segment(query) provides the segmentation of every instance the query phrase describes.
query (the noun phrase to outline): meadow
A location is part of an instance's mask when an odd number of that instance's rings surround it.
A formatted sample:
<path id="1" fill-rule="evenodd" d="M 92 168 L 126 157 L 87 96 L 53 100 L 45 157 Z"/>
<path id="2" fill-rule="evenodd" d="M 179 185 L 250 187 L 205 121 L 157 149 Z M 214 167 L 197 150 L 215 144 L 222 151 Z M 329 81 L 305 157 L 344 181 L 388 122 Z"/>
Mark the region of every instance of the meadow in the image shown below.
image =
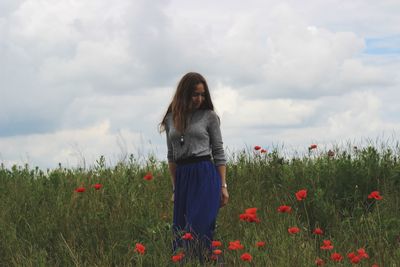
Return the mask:
<path id="1" fill-rule="evenodd" d="M 230 196 L 229 204 L 220 210 L 215 237 L 214 257 L 206 266 L 275 266 L 400 266 L 400 151 L 398 146 L 390 147 L 368 145 L 364 147 L 351 146 L 324 151 L 311 146 L 308 155 L 285 157 L 278 151 L 266 151 L 259 148 L 230 154 L 226 173 Z M 186 259 L 184 254 L 173 254 L 171 249 L 172 235 L 171 225 L 172 219 L 171 184 L 167 163 L 150 155 L 144 162 L 133 157 L 109 167 L 101 156 L 91 168 L 66 168 L 60 165 L 56 169 L 47 170 L 26 166 L 0 167 L 0 266 L 199 266 L 198 261 Z"/>

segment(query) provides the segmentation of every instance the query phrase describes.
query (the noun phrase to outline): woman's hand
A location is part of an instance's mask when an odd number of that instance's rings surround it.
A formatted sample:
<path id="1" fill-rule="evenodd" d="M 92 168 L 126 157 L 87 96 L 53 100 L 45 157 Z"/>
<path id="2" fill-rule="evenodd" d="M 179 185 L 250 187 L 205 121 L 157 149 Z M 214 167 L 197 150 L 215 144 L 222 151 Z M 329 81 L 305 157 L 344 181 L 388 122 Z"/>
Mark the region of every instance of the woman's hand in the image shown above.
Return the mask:
<path id="1" fill-rule="evenodd" d="M 174 193 L 172 193 L 172 195 L 170 200 L 173 204 L 174 200 Z"/>
<path id="2" fill-rule="evenodd" d="M 222 187 L 221 190 L 221 196 L 220 203 L 220 207 L 224 207 L 228 202 L 229 198 L 229 194 L 227 189 L 226 187 Z"/>

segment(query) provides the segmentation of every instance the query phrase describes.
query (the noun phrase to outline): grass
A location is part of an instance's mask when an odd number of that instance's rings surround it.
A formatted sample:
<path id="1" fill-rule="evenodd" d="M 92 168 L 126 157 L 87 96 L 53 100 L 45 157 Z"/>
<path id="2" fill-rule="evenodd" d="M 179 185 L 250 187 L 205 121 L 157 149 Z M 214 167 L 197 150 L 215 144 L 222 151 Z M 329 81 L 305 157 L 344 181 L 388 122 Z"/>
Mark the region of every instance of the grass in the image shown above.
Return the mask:
<path id="1" fill-rule="evenodd" d="M 334 156 L 328 156 L 325 151 L 311 150 L 308 155 L 284 158 L 276 151 L 261 154 L 257 151 L 245 151 L 231 155 L 227 167 L 230 201 L 228 205 L 220 210 L 215 238 L 223 243 L 220 259 L 227 266 L 314 266 L 316 258 L 321 258 L 326 262 L 325 266 L 352 266 L 346 254 L 364 247 L 370 258 L 361 260 L 358 266 L 400 266 L 400 175 L 399 150 L 382 147 L 367 146 L 363 148 L 341 150 L 337 148 Z M 171 249 L 172 235 L 171 225 L 172 219 L 171 187 L 167 164 L 149 156 L 145 164 L 141 164 L 131 156 L 128 161 L 107 167 L 103 156 L 89 169 L 68 169 L 61 166 L 52 170 L 43 170 L 26 166 L 0 167 L 0 266 L 174 266 Z M 239 220 L 239 216 L 249 207 L 256 207 L 260 223 L 251 223 Z M 229 242 L 239 239 L 244 248 L 237 251 L 228 250 Z M 334 250 L 324 251 L 320 249 L 324 239 L 332 240 Z M 295 193 L 301 189 L 307 189 L 307 198 L 301 202 L 296 199 Z M 343 255 L 343 260 L 337 264 L 329 258 L 334 251 Z M 143 256 L 134 251 L 136 242 L 145 245 L 146 251 Z M 377 189 L 383 196 L 382 200 L 368 199 L 368 195 Z M 292 206 L 292 213 L 280 213 L 276 210 L 281 205 Z M 252 256 L 252 262 L 243 262 L 240 257 L 245 251 Z M 288 227 L 297 226 L 301 232 L 292 235 L 288 233 Z M 324 236 L 315 235 L 311 232 L 318 226 L 324 230 Z M 259 248 L 254 245 L 258 241 L 266 241 L 265 247 Z M 154 178 L 150 181 L 142 179 L 150 171 Z M 97 191 L 91 186 L 99 182 L 103 187 Z M 86 191 L 81 193 L 74 192 L 77 187 L 85 187 Z M 185 266 L 198 266 L 198 262 L 190 261 Z M 210 262 L 211 266 L 219 264 Z"/>

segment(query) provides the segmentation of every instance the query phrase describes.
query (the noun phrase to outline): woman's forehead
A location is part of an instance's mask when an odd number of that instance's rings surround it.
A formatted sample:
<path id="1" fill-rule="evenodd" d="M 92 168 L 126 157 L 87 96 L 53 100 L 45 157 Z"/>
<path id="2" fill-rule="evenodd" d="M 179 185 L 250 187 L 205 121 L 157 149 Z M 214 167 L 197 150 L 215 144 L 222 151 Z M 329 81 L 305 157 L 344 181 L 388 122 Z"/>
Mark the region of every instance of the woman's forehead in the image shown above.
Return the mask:
<path id="1" fill-rule="evenodd" d="M 204 84 L 202 83 L 200 83 L 195 86 L 195 91 L 205 91 Z"/>

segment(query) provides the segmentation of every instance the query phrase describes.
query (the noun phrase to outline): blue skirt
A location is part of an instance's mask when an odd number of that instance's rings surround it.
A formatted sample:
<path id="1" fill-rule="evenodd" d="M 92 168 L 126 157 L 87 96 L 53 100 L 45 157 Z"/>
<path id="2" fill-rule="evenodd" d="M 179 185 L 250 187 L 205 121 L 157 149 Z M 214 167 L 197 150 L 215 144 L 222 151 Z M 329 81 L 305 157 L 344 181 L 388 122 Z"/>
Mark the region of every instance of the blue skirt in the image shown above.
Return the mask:
<path id="1" fill-rule="evenodd" d="M 213 235 L 215 228 L 216 220 L 220 205 L 221 189 L 221 178 L 217 168 L 211 160 L 207 160 L 194 163 L 177 165 L 176 174 L 174 200 L 174 211 L 173 222 L 174 238 L 174 251 L 180 248 L 185 249 L 188 254 L 195 254 L 200 256 L 211 251 L 211 242 L 213 239 Z M 183 233 L 191 233 L 194 239 L 192 240 L 182 240 Z"/>

